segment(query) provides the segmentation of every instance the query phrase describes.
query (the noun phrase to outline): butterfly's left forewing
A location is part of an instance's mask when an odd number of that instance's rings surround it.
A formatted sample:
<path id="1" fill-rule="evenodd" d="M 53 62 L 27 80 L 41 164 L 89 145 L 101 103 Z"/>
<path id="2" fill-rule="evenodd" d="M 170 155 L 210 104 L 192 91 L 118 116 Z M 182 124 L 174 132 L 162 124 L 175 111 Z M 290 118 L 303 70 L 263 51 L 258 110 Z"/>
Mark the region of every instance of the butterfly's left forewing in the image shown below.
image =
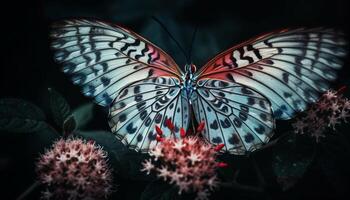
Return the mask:
<path id="1" fill-rule="evenodd" d="M 171 137 L 169 129 L 164 128 L 166 119 L 172 120 L 175 126 L 174 135 L 178 137 L 179 127 L 188 127 L 189 115 L 188 102 L 184 100 L 181 94 L 179 83 L 183 74 L 171 57 L 155 45 L 133 32 L 122 27 L 95 20 L 67 20 L 62 23 L 56 24 L 51 34 L 53 41 L 51 46 L 56 50 L 55 59 L 64 65 L 63 71 L 72 77 L 73 83 L 81 86 L 83 94 L 94 98 L 95 102 L 103 106 L 110 106 L 110 116 L 109 123 L 114 134 L 128 146 L 141 151 L 146 151 L 157 143 L 154 131 L 156 125 L 164 129 L 164 137 Z"/>
<path id="2" fill-rule="evenodd" d="M 155 45 L 133 32 L 119 26 L 99 21 L 81 20 L 68 20 L 55 24 L 52 31 L 51 36 L 53 40 L 51 45 L 55 52 L 55 60 L 63 64 L 63 71 L 72 78 L 73 83 L 81 86 L 83 94 L 90 97 L 93 97 L 96 103 L 103 106 L 109 105 L 118 94 L 122 88 L 135 81 L 160 76 L 180 77 L 182 73 L 172 58 Z"/>
<path id="3" fill-rule="evenodd" d="M 258 149 L 261 145 L 265 143 L 272 137 L 274 125 L 274 121 L 272 115 L 271 107 L 267 99 L 255 91 L 242 85 L 221 80 L 203 79 L 198 81 L 196 94 L 192 100 L 193 109 L 196 117 L 196 120 L 205 122 L 205 128 L 203 131 L 204 136 L 208 139 L 210 143 L 219 144 L 225 144 L 225 150 L 235 154 L 243 154 Z"/>

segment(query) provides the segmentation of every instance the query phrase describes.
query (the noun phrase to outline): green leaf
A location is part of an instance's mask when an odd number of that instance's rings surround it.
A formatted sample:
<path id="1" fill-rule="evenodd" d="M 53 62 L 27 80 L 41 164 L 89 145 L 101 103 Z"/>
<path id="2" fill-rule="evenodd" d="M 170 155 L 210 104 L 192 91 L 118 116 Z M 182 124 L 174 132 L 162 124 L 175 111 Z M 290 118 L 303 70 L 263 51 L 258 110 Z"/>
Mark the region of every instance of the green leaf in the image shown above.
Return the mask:
<path id="1" fill-rule="evenodd" d="M 286 137 L 279 141 L 273 151 L 272 165 L 274 173 L 277 178 L 277 182 L 279 183 L 283 190 L 287 190 L 293 186 L 304 174 L 313 160 L 314 156 L 315 149 L 312 141 L 305 137 L 298 137 L 291 131 Z"/>
<path id="2" fill-rule="evenodd" d="M 144 190 L 141 195 L 140 200 L 177 200 L 181 199 L 181 197 L 177 192 L 177 188 L 162 181 L 158 180 L 157 180 L 149 183 Z"/>
<path id="3" fill-rule="evenodd" d="M 124 178 L 132 180 L 150 180 L 153 178 L 150 176 L 148 176 L 144 173 L 140 171 L 142 165 L 140 164 L 147 158 L 147 154 L 140 153 L 129 149 L 121 142 L 110 132 L 104 131 L 76 131 L 75 134 L 81 136 L 86 139 L 90 139 L 96 141 L 96 143 L 102 146 L 109 154 L 109 158 L 111 163 L 116 170 L 117 173 Z"/>
<path id="4" fill-rule="evenodd" d="M 45 116 L 41 109 L 36 106 L 35 105 L 24 100 L 12 98 L 6 98 L 0 100 L 0 130 L 3 130 L 13 132 L 34 132 L 42 129 L 47 127 L 45 120 Z"/>
<path id="5" fill-rule="evenodd" d="M 68 103 L 62 95 L 53 89 L 51 88 L 48 89 L 49 93 L 50 108 L 55 122 L 59 127 L 63 128 L 64 123 L 71 114 L 71 112 L 70 107 Z"/>
<path id="6" fill-rule="evenodd" d="M 76 121 L 77 125 L 77 129 L 81 129 L 82 128 L 86 125 L 92 120 L 93 116 L 93 112 L 94 104 L 92 103 L 87 103 L 80 106 L 73 111 L 73 115 Z"/>

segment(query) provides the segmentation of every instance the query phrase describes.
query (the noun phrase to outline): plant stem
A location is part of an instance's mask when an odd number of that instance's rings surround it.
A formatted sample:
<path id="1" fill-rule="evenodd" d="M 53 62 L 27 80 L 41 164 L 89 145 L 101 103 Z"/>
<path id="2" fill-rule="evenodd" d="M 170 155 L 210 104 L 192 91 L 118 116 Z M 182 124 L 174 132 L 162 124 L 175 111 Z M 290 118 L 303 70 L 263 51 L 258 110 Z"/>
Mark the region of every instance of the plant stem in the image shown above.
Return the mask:
<path id="1" fill-rule="evenodd" d="M 26 189 L 16 200 L 22 200 L 24 199 L 32 192 L 40 185 L 40 182 L 38 181 L 36 181 Z"/>

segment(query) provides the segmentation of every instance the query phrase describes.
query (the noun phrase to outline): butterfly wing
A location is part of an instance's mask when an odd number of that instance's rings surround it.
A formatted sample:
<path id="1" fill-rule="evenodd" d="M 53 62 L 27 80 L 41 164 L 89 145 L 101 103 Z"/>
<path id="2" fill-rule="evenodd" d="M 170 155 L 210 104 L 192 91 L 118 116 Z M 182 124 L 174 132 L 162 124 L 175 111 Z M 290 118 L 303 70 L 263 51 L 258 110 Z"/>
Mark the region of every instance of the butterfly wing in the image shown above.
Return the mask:
<path id="1" fill-rule="evenodd" d="M 273 135 L 274 119 L 290 119 L 298 111 L 305 110 L 308 103 L 317 101 L 318 93 L 328 89 L 328 81 L 336 79 L 335 71 L 342 66 L 341 58 L 346 55 L 345 48 L 346 43 L 342 35 L 331 30 L 319 29 L 299 29 L 275 31 L 250 40 L 229 49 L 220 54 L 206 64 L 195 76 L 198 88 L 196 94 L 193 98 L 194 110 L 197 120 L 207 122 L 205 137 L 212 143 L 225 143 L 227 151 L 236 154 L 241 154 L 257 149 Z"/>
<path id="2" fill-rule="evenodd" d="M 62 63 L 64 67 L 63 71 L 72 77 L 73 83 L 80 85 L 83 93 L 87 96 L 94 97 L 95 102 L 103 106 L 110 106 L 109 124 L 118 138 L 133 149 L 145 151 L 152 147 L 156 144 L 154 129 L 156 124 L 164 128 L 166 119 L 172 120 L 175 125 L 175 136 L 178 136 L 178 126 L 188 127 L 189 115 L 188 102 L 183 99 L 179 86 L 180 78 L 183 74 L 171 57 L 157 47 L 138 35 L 122 27 L 98 21 L 78 20 L 69 20 L 56 25 L 51 35 L 53 39 L 52 46 L 56 51 L 55 58 L 58 62 Z M 169 129 L 164 129 L 164 137 L 171 136 Z"/>
<path id="3" fill-rule="evenodd" d="M 205 121 L 205 128 L 202 133 L 211 143 L 218 144 L 222 143 L 225 144 L 225 150 L 235 154 L 244 154 L 259 148 L 262 144 L 267 142 L 273 135 L 274 122 L 270 103 L 266 98 L 257 92 L 249 88 L 237 83 L 220 80 L 210 79 L 201 79 L 197 84 L 197 89 L 192 99 L 193 110 L 197 121 Z"/>
<path id="4" fill-rule="evenodd" d="M 109 105 L 118 94 L 122 88 L 133 82 L 153 77 L 159 76 L 180 77 L 182 73 L 172 58 L 160 49 L 140 36 L 124 28 L 99 21 L 79 20 L 68 20 L 54 25 L 51 35 L 53 39 L 52 46 L 55 51 L 55 60 L 64 65 L 63 71 L 72 77 L 73 83 L 82 86 L 82 91 L 84 95 L 94 97 L 96 103 L 105 106 Z"/>
<path id="5" fill-rule="evenodd" d="M 182 91 L 179 85 L 178 79 L 167 77 L 157 77 L 136 82 L 123 89 L 117 97 L 110 110 L 109 122 L 113 132 L 115 132 L 118 138 L 124 143 L 132 148 L 137 150 L 146 151 L 157 144 L 156 137 L 155 126 L 158 125 L 163 131 L 163 137 L 169 137 L 174 136 L 178 139 L 179 135 L 179 128 L 183 127 L 187 128 L 189 123 L 189 108 L 188 101 L 181 95 Z M 171 120 L 174 125 L 175 136 L 171 134 L 170 129 L 163 127 L 167 127 L 167 119 Z"/>
<path id="6" fill-rule="evenodd" d="M 335 70 L 342 68 L 342 63 L 341 58 L 346 56 L 346 42 L 343 35 L 332 30 L 317 28 L 315 29 L 299 29 L 275 31 L 250 40 L 234 47 L 220 54 L 206 64 L 197 75 L 198 80 L 206 78 L 225 80 L 241 84 L 249 87 L 261 93 L 271 102 L 275 119 L 290 119 L 298 111 L 302 111 L 306 109 L 308 103 L 314 102 L 318 99 L 319 93 L 329 89 L 328 81 L 336 79 Z"/>

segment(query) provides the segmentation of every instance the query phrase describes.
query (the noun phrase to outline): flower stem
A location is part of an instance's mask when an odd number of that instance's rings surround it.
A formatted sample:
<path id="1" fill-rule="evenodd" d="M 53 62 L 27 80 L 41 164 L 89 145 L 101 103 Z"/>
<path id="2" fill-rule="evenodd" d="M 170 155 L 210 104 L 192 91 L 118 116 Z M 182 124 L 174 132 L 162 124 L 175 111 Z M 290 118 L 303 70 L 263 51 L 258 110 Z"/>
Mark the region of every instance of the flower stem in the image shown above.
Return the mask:
<path id="1" fill-rule="evenodd" d="M 40 184 L 40 182 L 38 181 L 36 181 L 26 189 L 16 200 L 21 200 L 26 199 L 26 197 L 36 189 Z"/>

